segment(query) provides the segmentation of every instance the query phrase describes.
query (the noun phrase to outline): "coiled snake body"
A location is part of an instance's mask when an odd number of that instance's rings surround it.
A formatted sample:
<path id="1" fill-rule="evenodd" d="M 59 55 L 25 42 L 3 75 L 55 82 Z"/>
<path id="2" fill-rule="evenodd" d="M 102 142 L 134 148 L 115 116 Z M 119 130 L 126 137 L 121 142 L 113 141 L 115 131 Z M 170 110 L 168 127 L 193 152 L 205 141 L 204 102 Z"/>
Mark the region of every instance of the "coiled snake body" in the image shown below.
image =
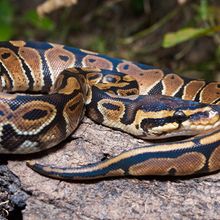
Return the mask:
<path id="1" fill-rule="evenodd" d="M 47 43 L 16 41 L 0 42 L 0 86 L 2 93 L 0 93 L 0 154 L 25 154 L 37 152 L 51 147 L 59 143 L 74 131 L 84 116 L 85 106 L 87 114 L 90 118 L 97 122 L 113 128 L 122 130 L 140 138 L 150 139 L 189 135 L 194 137 L 175 142 L 161 143 L 139 148 L 124 152 L 117 156 L 97 163 L 74 168 L 62 168 L 42 165 L 29 162 L 29 166 L 36 171 L 44 175 L 56 178 L 72 180 L 77 179 L 92 179 L 113 176 L 119 176 L 132 175 L 136 176 L 149 175 L 187 175 L 212 172 L 220 169 L 220 108 L 219 104 L 220 98 L 220 82 L 206 82 L 202 80 L 192 80 L 181 77 L 173 73 L 150 66 L 117 59 L 87 51 L 61 45 Z"/>

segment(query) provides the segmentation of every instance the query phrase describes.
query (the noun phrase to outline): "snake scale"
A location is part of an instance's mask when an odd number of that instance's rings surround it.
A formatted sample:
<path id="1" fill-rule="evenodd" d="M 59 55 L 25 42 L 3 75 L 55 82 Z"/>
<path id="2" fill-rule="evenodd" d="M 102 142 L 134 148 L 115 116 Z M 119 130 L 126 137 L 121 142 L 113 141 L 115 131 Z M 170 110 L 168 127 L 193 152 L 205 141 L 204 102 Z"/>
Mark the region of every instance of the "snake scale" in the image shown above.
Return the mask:
<path id="1" fill-rule="evenodd" d="M 157 143 L 123 152 L 119 155 L 97 163 L 76 167 L 59 167 L 27 162 L 28 166 L 42 175 L 65 180 L 79 180 L 130 175 L 134 176 L 155 175 L 175 175 L 179 176 L 214 172 L 220 169 L 220 83 L 184 78 L 169 71 L 146 65 L 109 57 L 96 53 L 63 45 L 41 42 L 8 41 L 0 43 L 0 154 L 26 154 L 38 152 L 52 147 L 62 141 L 76 129 L 85 113 L 93 120 L 100 124 L 124 131 L 142 139 L 153 139 L 168 138 L 174 136 L 190 136 L 179 141 L 171 142 Z"/>

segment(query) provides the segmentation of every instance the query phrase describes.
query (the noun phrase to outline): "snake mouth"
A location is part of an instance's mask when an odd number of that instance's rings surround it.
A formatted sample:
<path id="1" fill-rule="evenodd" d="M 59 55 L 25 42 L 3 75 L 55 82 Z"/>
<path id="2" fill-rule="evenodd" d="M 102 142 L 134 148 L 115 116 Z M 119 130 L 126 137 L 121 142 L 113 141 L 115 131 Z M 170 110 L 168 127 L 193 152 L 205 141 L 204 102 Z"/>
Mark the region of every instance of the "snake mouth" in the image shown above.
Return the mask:
<path id="1" fill-rule="evenodd" d="M 220 111 L 211 107 L 207 106 L 207 107 L 200 109 L 178 111 L 178 114 L 174 113 L 175 118 L 176 117 L 174 121 L 165 123 L 162 125 L 153 127 L 149 129 L 145 129 L 144 138 L 145 139 L 161 139 L 173 137 L 178 136 L 176 137 L 183 136 L 194 136 L 204 132 L 204 131 L 211 130 L 219 126 L 220 126 Z"/>
<path id="2" fill-rule="evenodd" d="M 208 130 L 213 129 L 220 125 L 220 112 L 217 111 L 213 109 L 207 109 L 207 111 L 201 112 L 199 112 L 190 116 L 188 120 L 184 121 L 181 125 L 182 128 L 184 129 L 188 129 L 192 131 L 204 131 Z"/>

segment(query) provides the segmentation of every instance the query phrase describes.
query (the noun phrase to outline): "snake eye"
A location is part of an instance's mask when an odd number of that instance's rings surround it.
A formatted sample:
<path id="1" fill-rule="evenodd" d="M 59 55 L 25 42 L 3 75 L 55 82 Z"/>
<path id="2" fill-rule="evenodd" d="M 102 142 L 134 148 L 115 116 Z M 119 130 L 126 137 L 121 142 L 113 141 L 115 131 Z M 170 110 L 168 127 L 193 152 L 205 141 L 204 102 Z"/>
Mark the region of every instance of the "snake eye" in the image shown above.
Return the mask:
<path id="1" fill-rule="evenodd" d="M 186 120 L 187 118 L 187 117 L 183 111 L 179 110 L 175 112 L 173 116 L 176 120 L 179 124 L 180 123 Z"/>

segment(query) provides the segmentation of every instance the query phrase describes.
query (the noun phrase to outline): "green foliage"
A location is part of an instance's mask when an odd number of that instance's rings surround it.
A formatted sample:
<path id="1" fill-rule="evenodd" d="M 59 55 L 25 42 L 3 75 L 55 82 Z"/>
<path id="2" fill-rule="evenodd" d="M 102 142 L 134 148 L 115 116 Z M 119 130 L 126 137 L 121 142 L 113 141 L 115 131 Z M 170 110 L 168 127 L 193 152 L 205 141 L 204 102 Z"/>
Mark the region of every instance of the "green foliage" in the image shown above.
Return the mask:
<path id="1" fill-rule="evenodd" d="M 46 17 L 41 17 L 37 14 L 36 10 L 31 10 L 27 11 L 23 17 L 25 23 L 26 22 L 30 24 L 34 27 L 38 29 L 46 30 L 50 30 L 50 31 L 54 30 L 55 26 L 54 22 L 50 19 Z"/>
<path id="2" fill-rule="evenodd" d="M 213 21 L 215 20 L 215 14 L 211 7 L 208 5 L 208 1 L 206 0 L 200 0 L 200 4 L 197 8 L 197 13 L 194 18 L 195 22 L 197 19 L 197 23 L 201 23 L 203 25 L 198 25 L 198 27 L 184 27 L 181 29 L 175 32 L 165 34 L 162 44 L 163 47 L 166 48 L 174 46 L 179 44 L 185 41 L 192 40 L 201 37 L 209 35 L 210 36 L 214 36 L 216 32 L 220 32 L 220 26 L 216 25 Z"/>
<path id="3" fill-rule="evenodd" d="M 53 31 L 55 28 L 55 23 L 50 19 L 46 17 L 39 17 L 35 10 L 29 10 L 25 13 L 21 15 L 18 16 L 17 9 L 15 8 L 13 3 L 9 0 L 0 0 L 0 41 L 5 41 L 9 40 L 13 38 L 17 38 L 17 36 L 20 36 L 21 30 L 24 35 L 25 35 L 26 33 L 27 37 L 34 35 L 29 33 L 35 33 L 36 30 L 37 31 Z M 25 28 L 24 29 L 21 27 L 25 26 Z M 34 28 L 34 32 L 32 29 Z"/>
<path id="4" fill-rule="evenodd" d="M 199 8 L 199 12 L 198 10 L 200 18 L 204 21 L 207 21 L 208 19 L 208 15 L 209 17 L 208 12 L 208 4 L 207 0 L 201 0 L 200 3 Z"/>
<path id="5" fill-rule="evenodd" d="M 220 26 L 214 26 L 216 27 L 206 28 L 190 28 L 192 27 L 180 29 L 179 31 L 171 33 L 167 33 L 164 38 L 163 43 L 163 47 L 166 48 L 174 46 L 188 40 L 190 40 L 203 36 L 209 35 L 220 31 Z"/>
<path id="6" fill-rule="evenodd" d="M 14 14 L 14 9 L 10 2 L 6 0 L 1 0 L 0 3 L 0 41 L 6 40 L 10 39 L 13 35 L 14 31 L 12 23 L 13 22 Z"/>

